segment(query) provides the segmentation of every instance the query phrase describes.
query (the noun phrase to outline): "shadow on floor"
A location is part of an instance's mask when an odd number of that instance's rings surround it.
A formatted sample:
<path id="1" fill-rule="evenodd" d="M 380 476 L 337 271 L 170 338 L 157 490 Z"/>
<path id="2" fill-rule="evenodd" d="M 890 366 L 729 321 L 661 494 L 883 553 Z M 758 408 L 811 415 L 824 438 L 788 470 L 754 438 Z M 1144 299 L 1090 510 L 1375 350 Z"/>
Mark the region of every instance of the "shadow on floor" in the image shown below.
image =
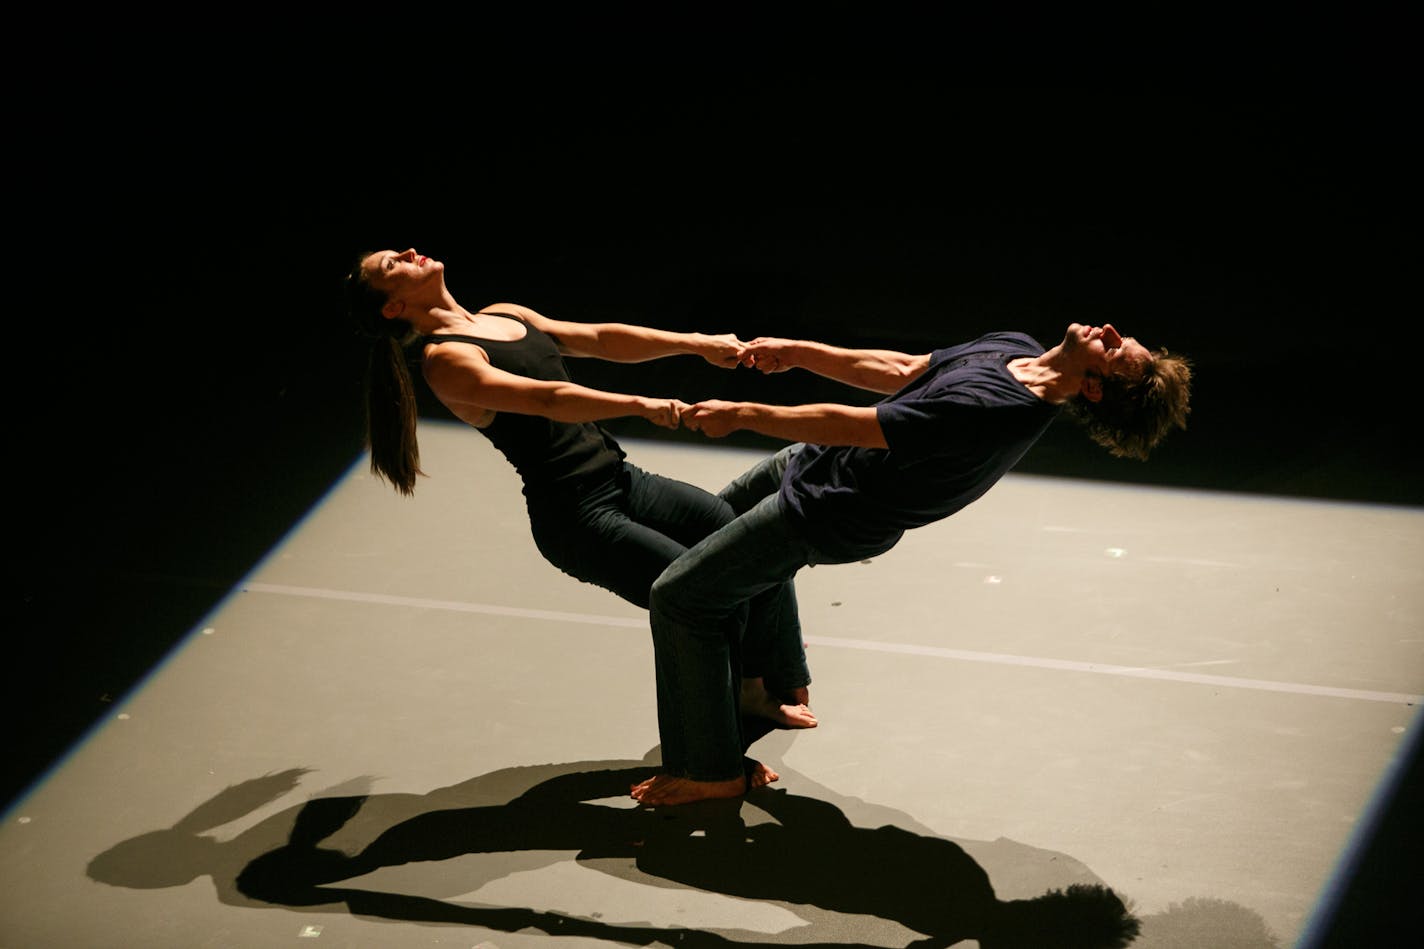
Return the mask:
<path id="1" fill-rule="evenodd" d="M 472 925 L 505 932 L 528 930 L 636 944 L 667 942 L 691 946 L 843 945 L 849 919 L 892 943 L 918 933 L 917 946 L 945 946 L 975 938 L 984 949 L 1127 946 L 1146 923 L 1150 945 L 1169 949 L 1190 944 L 1270 949 L 1277 945 L 1253 911 L 1222 900 L 1192 899 L 1142 921 L 1101 880 L 1073 858 L 1008 841 L 953 841 L 933 834 L 906 815 L 852 799 L 796 794 L 772 787 L 755 790 L 746 799 L 650 810 L 627 801 L 627 789 L 654 768 L 652 753 L 643 761 L 594 761 L 501 770 L 422 795 L 370 793 L 368 778 L 357 779 L 272 815 L 224 842 L 209 834 L 295 791 L 308 771 L 293 769 L 233 785 L 169 827 L 123 841 L 91 860 L 89 876 L 110 885 L 143 889 L 181 885 L 210 875 L 221 903 L 257 908 L 274 905 L 422 923 Z M 754 930 L 611 922 L 538 908 L 480 905 L 468 895 L 501 877 L 571 860 L 579 866 L 644 886 L 684 888 L 788 905 L 804 924 L 771 936 Z M 359 878 L 410 863 L 421 865 L 403 878 L 405 893 L 363 887 Z M 992 876 L 1012 880 L 1015 891 L 1042 890 L 1036 898 L 1000 900 L 990 881 Z M 470 854 L 500 854 L 498 861 L 455 861 Z"/>

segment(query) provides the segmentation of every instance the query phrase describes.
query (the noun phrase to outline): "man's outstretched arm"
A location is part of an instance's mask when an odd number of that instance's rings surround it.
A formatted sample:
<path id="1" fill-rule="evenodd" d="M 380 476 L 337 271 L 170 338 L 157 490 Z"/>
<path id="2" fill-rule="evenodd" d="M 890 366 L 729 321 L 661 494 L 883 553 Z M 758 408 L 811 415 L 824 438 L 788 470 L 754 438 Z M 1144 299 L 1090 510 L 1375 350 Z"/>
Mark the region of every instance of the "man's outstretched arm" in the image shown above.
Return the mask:
<path id="1" fill-rule="evenodd" d="M 848 349 L 812 341 L 762 337 L 744 345 L 741 362 L 765 373 L 781 372 L 793 368 L 800 368 L 854 387 L 884 394 L 893 393 L 924 372 L 929 364 L 930 354 L 912 355 L 888 350 L 866 349 Z"/>
<path id="2" fill-rule="evenodd" d="M 685 427 L 716 438 L 738 430 L 747 430 L 793 442 L 869 448 L 888 448 L 879 423 L 875 406 L 851 406 L 832 403 L 822 403 L 794 406 L 780 406 L 757 403 L 707 400 L 682 410 L 681 421 Z"/>

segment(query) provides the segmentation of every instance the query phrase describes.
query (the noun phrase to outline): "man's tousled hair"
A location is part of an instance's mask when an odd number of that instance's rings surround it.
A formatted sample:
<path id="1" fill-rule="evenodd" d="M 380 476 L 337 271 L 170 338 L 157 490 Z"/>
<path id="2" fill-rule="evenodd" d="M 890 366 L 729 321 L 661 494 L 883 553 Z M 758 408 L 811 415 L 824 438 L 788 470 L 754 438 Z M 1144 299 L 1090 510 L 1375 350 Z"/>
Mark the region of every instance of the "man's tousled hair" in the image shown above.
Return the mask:
<path id="1" fill-rule="evenodd" d="M 1171 354 L 1164 348 L 1155 351 L 1142 372 L 1134 378 L 1107 376 L 1102 378 L 1102 399 L 1092 402 L 1079 395 L 1067 403 L 1069 417 L 1084 425 L 1091 439 L 1117 457 L 1145 460 L 1173 428 L 1185 429 L 1189 411 L 1192 366 L 1188 358 Z"/>

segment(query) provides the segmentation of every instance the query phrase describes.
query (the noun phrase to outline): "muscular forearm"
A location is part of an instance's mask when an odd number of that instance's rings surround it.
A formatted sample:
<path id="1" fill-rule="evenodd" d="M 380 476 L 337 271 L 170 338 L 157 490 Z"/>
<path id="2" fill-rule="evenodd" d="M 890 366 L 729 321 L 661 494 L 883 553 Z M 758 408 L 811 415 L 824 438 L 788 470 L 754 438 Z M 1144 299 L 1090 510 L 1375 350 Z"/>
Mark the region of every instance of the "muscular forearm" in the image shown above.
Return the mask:
<path id="1" fill-rule="evenodd" d="M 527 391 L 527 404 L 503 410 L 538 415 L 557 421 L 573 423 L 597 421 L 632 416 L 652 419 L 666 411 L 668 400 L 594 389 L 573 383 L 551 382 L 532 387 Z"/>
<path id="2" fill-rule="evenodd" d="M 618 323 L 587 324 L 585 336 L 577 342 L 578 351 L 570 351 L 571 355 L 589 356 L 617 362 L 640 362 L 662 357 L 687 354 L 704 355 L 709 349 L 710 337 L 703 334 L 672 332 L 649 327 Z"/>
<path id="3" fill-rule="evenodd" d="M 639 362 L 672 355 L 695 354 L 721 367 L 732 368 L 738 364 L 743 344 L 731 334 L 717 336 L 700 333 L 684 333 L 619 322 L 587 323 L 551 319 L 527 307 L 511 303 L 493 304 L 481 312 L 502 313 L 517 316 L 553 338 L 564 356 L 589 357 L 621 362 Z"/>
<path id="4" fill-rule="evenodd" d="M 788 344 L 780 356 L 786 367 L 800 368 L 854 387 L 880 393 L 894 393 L 925 370 L 927 357 L 886 350 L 846 349 L 812 341 L 796 341 Z"/>
<path id="5" fill-rule="evenodd" d="M 778 406 L 746 402 L 730 404 L 720 418 L 728 431 L 747 430 L 793 442 L 855 447 L 882 448 L 887 447 L 873 406 L 860 407 L 823 403 L 794 406 Z"/>
<path id="6" fill-rule="evenodd" d="M 587 387 L 568 381 L 542 381 L 522 379 L 516 384 L 492 384 L 479 387 L 464 385 L 440 386 L 438 378 L 432 380 L 432 387 L 441 401 L 459 417 L 469 420 L 490 412 L 536 416 L 567 423 L 593 422 L 631 416 L 643 417 L 665 427 L 675 427 L 678 413 L 676 400 L 612 392 Z"/>

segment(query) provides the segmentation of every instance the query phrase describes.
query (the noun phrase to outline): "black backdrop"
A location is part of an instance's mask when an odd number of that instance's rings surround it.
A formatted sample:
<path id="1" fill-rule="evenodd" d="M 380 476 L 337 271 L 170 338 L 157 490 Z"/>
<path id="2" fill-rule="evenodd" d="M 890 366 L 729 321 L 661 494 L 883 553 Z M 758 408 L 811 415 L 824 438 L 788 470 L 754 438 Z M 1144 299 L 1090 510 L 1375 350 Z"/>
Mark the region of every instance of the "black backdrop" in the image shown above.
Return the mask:
<path id="1" fill-rule="evenodd" d="M 297 67 L 294 52 L 178 49 L 157 61 L 117 43 L 81 88 L 31 97 L 14 106 L 23 141 L 10 199 L 18 210 L 9 257 L 12 387 L 11 639 L 28 659 L 6 665 L 11 725 L 3 791 L 16 794 L 97 720 L 290 528 L 360 453 L 362 347 L 341 312 L 340 279 L 357 250 L 411 246 L 448 262 L 447 283 L 466 306 L 513 299 L 554 316 L 923 351 L 997 328 L 1022 329 L 1051 344 L 1072 320 L 1104 323 L 1194 357 L 1198 376 L 1191 424 L 1145 465 L 1110 459 L 1066 425 L 1054 427 L 1019 470 L 1101 480 L 1390 504 L 1423 504 L 1408 358 L 1417 349 L 1413 162 L 1403 94 L 1390 75 L 1279 77 L 1258 81 L 991 84 L 868 69 L 669 69 L 670 61 L 555 69 L 538 56 L 486 56 L 452 75 Z M 787 401 L 864 396 L 806 378 L 721 371 L 684 359 L 632 367 L 575 364 L 585 382 L 654 394 Z M 627 422 L 619 432 L 698 440 Z"/>

